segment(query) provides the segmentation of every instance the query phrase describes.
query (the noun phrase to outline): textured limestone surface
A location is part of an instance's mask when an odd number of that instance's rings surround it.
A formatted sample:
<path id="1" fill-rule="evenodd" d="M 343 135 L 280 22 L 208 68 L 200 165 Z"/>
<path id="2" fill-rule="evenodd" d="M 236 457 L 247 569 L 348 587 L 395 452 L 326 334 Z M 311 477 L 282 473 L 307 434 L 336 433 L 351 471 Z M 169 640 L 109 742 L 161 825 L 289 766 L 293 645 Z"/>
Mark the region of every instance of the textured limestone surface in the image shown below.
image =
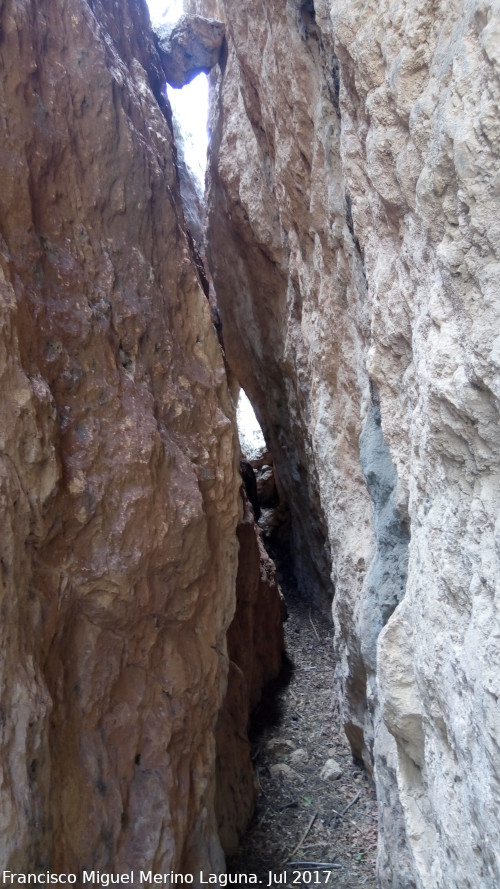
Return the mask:
<path id="1" fill-rule="evenodd" d="M 214 86 L 208 246 L 230 366 L 253 401 L 290 506 L 299 576 L 308 595 L 332 576 L 340 690 L 346 728 L 353 747 L 374 770 L 380 803 L 379 883 L 385 889 L 493 889 L 499 885 L 500 713 L 499 525 L 500 265 L 500 8 L 497 0 L 353 0 L 218 1 L 189 0 L 189 11 L 218 16 L 226 23 L 228 58 Z"/>
<path id="2" fill-rule="evenodd" d="M 144 3 L 76 0 L 5 0 L 0 5 L 0 381 L 0 727 L 0 856 L 2 867 L 17 872 L 44 870 L 79 873 L 82 868 L 139 874 L 139 868 L 168 872 L 224 869 L 215 816 L 215 731 L 227 679 L 226 630 L 233 616 L 238 544 L 235 531 L 241 509 L 234 413 L 208 304 L 195 273 L 183 220 L 168 109 L 161 92 L 162 76 Z"/>
<path id="3" fill-rule="evenodd" d="M 325 221 L 331 218 L 334 206 L 343 206 L 343 192 L 336 181 L 342 172 L 330 149 L 332 134 L 338 133 L 337 113 L 330 94 L 333 82 L 324 87 L 317 77 L 316 60 L 309 52 L 296 24 L 297 11 L 284 6 L 265 15 L 259 2 L 230 8 L 226 24 L 229 50 L 223 81 L 223 116 L 212 122 L 213 158 L 209 240 L 217 293 L 224 319 L 224 342 L 229 364 L 249 395 L 275 459 L 276 470 L 290 497 L 297 568 L 310 593 L 329 606 L 331 565 L 330 550 L 344 543 L 353 553 L 344 570 L 346 583 L 358 583 L 372 548 L 368 497 L 358 460 L 359 416 L 359 375 L 363 376 L 362 362 L 345 363 L 346 382 L 358 404 L 334 397 L 343 380 L 337 375 L 337 350 L 356 356 L 362 343 L 357 313 L 347 318 L 341 311 L 347 288 L 355 301 L 364 288 L 361 262 L 346 224 L 331 231 Z M 362 534 L 358 522 L 344 520 L 330 529 L 341 488 L 347 512 L 367 516 Z M 330 424 L 337 429 L 335 445 L 351 469 L 345 474 L 323 449 L 333 441 L 325 433 Z M 314 206 L 309 207 L 308 183 L 312 182 L 311 140 L 317 131 L 319 142 L 314 159 Z M 332 299 L 331 324 L 321 322 L 323 307 Z M 303 239 L 298 224 L 304 212 L 308 219 L 307 237 Z M 339 289 L 334 288 L 338 277 L 346 284 Z M 275 102 L 277 88 L 285 103 Z M 334 245 L 342 243 L 340 260 Z M 321 166 L 326 155 L 328 171 Z"/>

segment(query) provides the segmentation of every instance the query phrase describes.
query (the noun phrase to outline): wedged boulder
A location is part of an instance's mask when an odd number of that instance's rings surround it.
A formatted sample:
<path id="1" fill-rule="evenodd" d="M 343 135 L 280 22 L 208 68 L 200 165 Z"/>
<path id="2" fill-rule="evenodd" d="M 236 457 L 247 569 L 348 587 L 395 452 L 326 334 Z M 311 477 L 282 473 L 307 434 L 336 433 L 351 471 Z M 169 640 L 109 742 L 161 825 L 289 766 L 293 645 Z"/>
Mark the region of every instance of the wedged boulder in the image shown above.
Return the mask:
<path id="1" fill-rule="evenodd" d="M 176 23 L 164 24 L 154 29 L 158 51 L 167 83 L 174 88 L 181 88 L 190 82 L 201 73 L 208 73 L 219 61 L 225 34 L 225 27 L 222 22 L 197 15 L 184 14 Z"/>

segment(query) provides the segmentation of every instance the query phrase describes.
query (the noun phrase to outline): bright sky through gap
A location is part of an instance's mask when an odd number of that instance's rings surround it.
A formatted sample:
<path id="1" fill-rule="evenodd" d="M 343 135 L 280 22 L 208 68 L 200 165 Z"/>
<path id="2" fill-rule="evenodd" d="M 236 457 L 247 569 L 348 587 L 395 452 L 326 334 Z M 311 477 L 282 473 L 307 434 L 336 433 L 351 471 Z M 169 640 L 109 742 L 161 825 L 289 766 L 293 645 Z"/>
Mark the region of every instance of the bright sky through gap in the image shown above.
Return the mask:
<path id="1" fill-rule="evenodd" d="M 168 21 L 177 21 L 183 11 L 183 5 L 182 0 L 147 0 L 150 12 L 151 19 L 154 24 L 156 24 Z"/>
<path id="2" fill-rule="evenodd" d="M 181 89 L 173 89 L 167 85 L 167 91 L 173 112 L 184 139 L 184 158 L 187 165 L 192 171 L 200 184 L 202 193 L 204 189 L 208 141 L 207 129 L 208 107 L 208 81 L 206 76 L 202 74 L 197 77 L 189 84 Z M 176 21 L 183 14 L 183 5 L 182 0 L 147 0 L 150 12 L 151 20 L 154 25 Z"/>
<path id="3" fill-rule="evenodd" d="M 204 192 L 205 184 L 205 175 L 207 160 L 208 138 L 207 129 L 208 107 L 208 79 L 206 75 L 201 74 L 189 84 L 180 89 L 174 89 L 167 85 L 167 91 L 174 115 L 182 133 L 184 141 L 184 157 L 187 165 L 196 176 L 201 185 L 201 191 Z"/>
<path id="4" fill-rule="evenodd" d="M 186 162 L 200 182 L 204 191 L 204 184 L 208 143 L 207 125 L 208 111 L 208 78 L 204 75 L 200 75 L 189 84 L 181 89 L 174 89 L 167 86 L 167 90 L 174 114 L 184 138 L 184 156 Z M 237 407 L 237 422 L 242 452 L 249 457 L 265 447 L 265 441 L 251 404 L 242 388 Z M 153 25 L 177 21 L 183 12 L 183 0 L 147 0 Z"/>
<path id="5" fill-rule="evenodd" d="M 249 459 L 255 458 L 259 452 L 265 448 L 265 442 L 263 434 L 251 404 L 243 389 L 241 388 L 237 406 L 237 423 L 241 448 L 243 456 Z"/>

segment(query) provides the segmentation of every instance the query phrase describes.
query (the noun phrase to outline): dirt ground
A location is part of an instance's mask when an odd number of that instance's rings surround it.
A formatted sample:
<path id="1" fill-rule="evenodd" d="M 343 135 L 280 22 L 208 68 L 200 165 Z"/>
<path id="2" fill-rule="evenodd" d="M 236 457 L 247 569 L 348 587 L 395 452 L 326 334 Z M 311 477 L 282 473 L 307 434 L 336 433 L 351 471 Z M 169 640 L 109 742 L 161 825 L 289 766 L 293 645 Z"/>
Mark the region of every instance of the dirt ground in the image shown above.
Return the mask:
<path id="1" fill-rule="evenodd" d="M 375 875 L 377 812 L 374 788 L 361 766 L 353 761 L 348 745 L 339 727 L 338 709 L 332 688 L 334 669 L 331 622 L 319 612 L 312 609 L 291 589 L 287 594 L 289 617 L 285 625 L 288 665 L 283 677 L 269 689 L 256 714 L 252 733 L 254 762 L 259 788 L 259 796 L 255 814 L 237 855 L 228 862 L 228 872 L 235 874 L 256 874 L 262 885 L 303 886 L 327 885 L 339 889 L 376 888 Z M 332 778 L 321 773 L 328 760 L 335 760 Z"/>

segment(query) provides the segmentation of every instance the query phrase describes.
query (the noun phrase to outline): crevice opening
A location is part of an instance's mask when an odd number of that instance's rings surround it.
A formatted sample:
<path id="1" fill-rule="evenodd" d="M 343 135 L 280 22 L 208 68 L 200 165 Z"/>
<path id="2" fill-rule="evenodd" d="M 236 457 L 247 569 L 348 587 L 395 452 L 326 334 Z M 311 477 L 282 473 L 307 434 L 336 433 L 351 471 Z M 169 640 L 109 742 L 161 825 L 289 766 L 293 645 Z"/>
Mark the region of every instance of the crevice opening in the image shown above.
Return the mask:
<path id="1" fill-rule="evenodd" d="M 209 103 L 208 76 L 202 73 L 180 89 L 176 89 L 167 84 L 166 89 L 172 110 L 175 136 L 178 150 L 182 159 L 189 171 L 199 199 L 203 200 L 205 185 L 205 177 L 207 164 L 208 134 L 207 128 Z M 169 23 L 175 23 L 184 12 L 182 0 L 173 0 L 165 4 L 165 0 L 147 0 L 153 26 Z"/>

